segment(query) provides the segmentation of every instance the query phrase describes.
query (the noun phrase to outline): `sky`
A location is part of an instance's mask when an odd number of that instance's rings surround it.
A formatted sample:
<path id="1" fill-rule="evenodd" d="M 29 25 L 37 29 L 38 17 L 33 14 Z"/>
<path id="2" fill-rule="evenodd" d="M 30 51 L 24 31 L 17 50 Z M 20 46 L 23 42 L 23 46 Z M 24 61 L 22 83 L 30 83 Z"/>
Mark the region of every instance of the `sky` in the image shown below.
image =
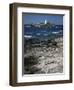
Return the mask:
<path id="1" fill-rule="evenodd" d="M 49 15 L 51 14 L 47 15 L 41 14 L 27 13 L 23 13 L 23 17 L 22 17 L 24 25 L 25 24 L 29 24 L 33 23 L 34 24 L 38 23 L 45 22 L 46 19 L 48 23 L 49 22 L 50 22 L 57 25 L 62 25 L 63 23 L 63 15 Z"/>

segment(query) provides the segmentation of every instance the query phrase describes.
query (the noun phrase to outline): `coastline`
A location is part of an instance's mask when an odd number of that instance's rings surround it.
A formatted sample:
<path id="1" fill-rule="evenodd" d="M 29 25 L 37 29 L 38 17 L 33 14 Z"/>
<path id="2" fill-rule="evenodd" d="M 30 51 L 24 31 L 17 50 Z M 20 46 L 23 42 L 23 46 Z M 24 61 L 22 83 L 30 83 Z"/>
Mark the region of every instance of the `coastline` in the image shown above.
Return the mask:
<path id="1" fill-rule="evenodd" d="M 43 74 L 41 73 L 46 74 L 51 73 L 55 73 L 60 72 L 58 73 L 63 73 L 63 37 L 59 37 L 61 38 L 55 38 L 53 41 L 53 42 L 49 43 L 50 44 L 47 48 L 47 46 L 39 47 L 35 47 L 28 49 L 26 53 L 24 53 L 24 74 Z M 54 41 L 57 43 L 55 44 L 56 43 L 53 44 Z"/>

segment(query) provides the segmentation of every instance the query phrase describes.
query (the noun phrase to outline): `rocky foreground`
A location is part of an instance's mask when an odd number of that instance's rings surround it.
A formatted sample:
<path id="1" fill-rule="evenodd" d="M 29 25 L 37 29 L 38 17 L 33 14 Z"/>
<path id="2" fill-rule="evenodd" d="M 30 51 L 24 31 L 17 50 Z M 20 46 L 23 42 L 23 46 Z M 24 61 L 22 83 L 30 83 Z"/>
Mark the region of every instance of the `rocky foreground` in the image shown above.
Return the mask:
<path id="1" fill-rule="evenodd" d="M 63 71 L 63 38 L 61 37 L 59 38 L 57 38 L 53 40 L 54 43 L 54 41 L 58 44 L 53 45 L 52 43 L 49 47 L 44 46 L 42 47 L 37 47 L 31 48 L 29 51 L 28 49 L 24 56 L 24 74 L 45 74 L 58 73 L 62 73 Z"/>

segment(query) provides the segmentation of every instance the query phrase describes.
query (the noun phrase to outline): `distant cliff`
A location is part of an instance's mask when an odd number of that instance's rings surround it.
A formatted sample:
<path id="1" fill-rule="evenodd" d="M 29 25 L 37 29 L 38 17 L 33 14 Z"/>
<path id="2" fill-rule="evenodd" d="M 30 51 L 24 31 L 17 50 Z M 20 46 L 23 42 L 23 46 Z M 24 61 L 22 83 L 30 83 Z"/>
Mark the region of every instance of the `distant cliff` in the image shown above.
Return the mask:
<path id="1" fill-rule="evenodd" d="M 56 25 L 49 22 L 45 23 L 41 22 L 43 23 L 33 24 L 26 24 L 23 26 L 27 27 L 31 27 L 44 28 L 51 28 L 55 26 Z"/>
<path id="2" fill-rule="evenodd" d="M 45 23 L 47 24 L 43 23 L 33 24 L 25 24 L 24 27 L 31 28 L 29 27 L 34 28 L 38 28 L 42 29 L 40 28 L 44 29 L 48 29 L 49 27 L 49 29 L 53 28 L 57 28 L 58 30 L 58 28 L 62 30 L 63 29 L 63 25 L 56 25 L 49 22 Z"/>

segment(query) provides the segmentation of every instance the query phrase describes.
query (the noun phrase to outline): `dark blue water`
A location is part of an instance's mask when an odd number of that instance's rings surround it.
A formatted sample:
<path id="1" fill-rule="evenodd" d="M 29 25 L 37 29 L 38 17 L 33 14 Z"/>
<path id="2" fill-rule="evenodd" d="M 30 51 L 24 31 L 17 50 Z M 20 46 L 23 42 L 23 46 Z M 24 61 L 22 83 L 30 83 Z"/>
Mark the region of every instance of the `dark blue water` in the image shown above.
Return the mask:
<path id="1" fill-rule="evenodd" d="M 29 26 L 25 26 L 24 29 L 24 37 L 26 35 L 27 36 L 31 36 L 31 38 L 53 38 L 63 36 L 63 25 L 55 25 L 54 27 L 48 28 L 41 28 Z M 26 36 L 26 38 L 27 38 L 27 37 Z"/>

